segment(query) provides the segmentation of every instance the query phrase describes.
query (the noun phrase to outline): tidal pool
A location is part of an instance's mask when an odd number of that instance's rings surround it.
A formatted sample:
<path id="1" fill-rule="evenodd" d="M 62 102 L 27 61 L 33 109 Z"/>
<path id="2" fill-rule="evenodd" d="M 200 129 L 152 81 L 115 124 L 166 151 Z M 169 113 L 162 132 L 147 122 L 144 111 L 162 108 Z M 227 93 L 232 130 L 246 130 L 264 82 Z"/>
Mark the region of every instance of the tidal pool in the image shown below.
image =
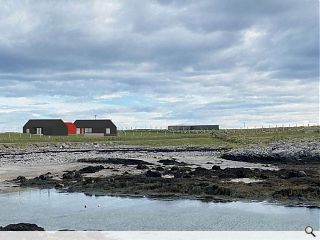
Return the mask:
<path id="1" fill-rule="evenodd" d="M 251 230 L 279 230 L 283 231 L 290 230 L 303 231 L 306 226 L 313 226 L 314 230 L 319 230 L 319 220 L 320 208 L 286 207 L 272 204 L 251 202 L 239 202 L 223 203 L 205 202 L 197 200 L 157 200 L 145 198 L 114 197 L 106 196 L 93 197 L 80 193 L 59 193 L 55 189 L 49 190 L 30 190 L 21 192 L 7 193 L 0 194 L 0 227 L 12 223 L 26 222 L 38 224 L 48 230 L 68 229 L 73 230 L 104 230 L 108 231 L 145 230 L 179 230 L 183 231 L 190 230 L 211 230 L 215 231 L 238 230 L 246 231 Z"/>

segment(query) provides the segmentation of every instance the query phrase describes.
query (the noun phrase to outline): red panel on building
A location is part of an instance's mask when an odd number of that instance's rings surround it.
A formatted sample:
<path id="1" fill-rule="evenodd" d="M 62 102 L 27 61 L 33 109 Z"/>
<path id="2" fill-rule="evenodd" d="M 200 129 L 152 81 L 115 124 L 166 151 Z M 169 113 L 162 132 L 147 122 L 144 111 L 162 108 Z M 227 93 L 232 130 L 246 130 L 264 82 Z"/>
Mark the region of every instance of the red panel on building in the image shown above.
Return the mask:
<path id="1" fill-rule="evenodd" d="M 68 135 L 72 134 L 76 134 L 76 126 L 71 122 L 65 122 L 66 127 L 67 125 L 68 131 Z"/>

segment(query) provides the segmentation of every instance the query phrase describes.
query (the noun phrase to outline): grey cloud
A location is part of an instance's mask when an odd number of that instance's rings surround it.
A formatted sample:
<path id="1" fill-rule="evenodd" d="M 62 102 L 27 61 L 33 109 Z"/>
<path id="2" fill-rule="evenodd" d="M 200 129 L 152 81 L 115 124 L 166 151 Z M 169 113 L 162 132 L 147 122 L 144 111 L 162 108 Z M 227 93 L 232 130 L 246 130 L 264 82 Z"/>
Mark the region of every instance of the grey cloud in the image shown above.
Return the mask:
<path id="1" fill-rule="evenodd" d="M 147 0 L 135 1 L 128 0 L 114 1 L 33 1 L 4 1 L 0 12 L 0 97 L 12 98 L 21 96 L 38 100 L 53 96 L 65 101 L 92 103 L 93 110 L 85 110 L 80 116 L 90 115 L 98 109 L 103 111 L 103 107 L 93 100 L 98 96 L 124 91 L 143 102 L 149 99 L 152 103 L 136 107 L 123 100 L 124 108 L 116 107 L 112 110 L 123 117 L 131 106 L 133 114 L 141 112 L 162 115 L 151 119 L 171 119 L 178 122 L 196 121 L 198 116 L 203 116 L 203 120 L 218 119 L 216 113 L 226 116 L 242 114 L 244 110 L 257 117 L 267 111 L 275 118 L 279 117 L 279 113 L 270 111 L 266 106 L 280 106 L 284 104 L 305 104 L 308 113 L 308 106 L 317 106 L 318 96 L 308 97 L 317 93 L 319 47 L 318 42 L 319 26 L 318 17 L 318 2 L 309 0 L 258 1 L 252 0 L 230 0 L 226 1 L 210 0 L 191 1 L 167 0 L 151 1 Z M 300 114 L 291 112 L 293 121 L 304 121 Z M 49 109 L 45 114 L 39 110 L 40 115 L 51 117 Z M 160 101 L 166 98 L 177 99 L 172 102 Z M 18 119 L 24 114 L 13 113 Z M 10 119 L 7 113 L 3 118 Z M 315 121 L 308 116 L 308 121 Z M 105 106 L 106 112 L 111 109 Z M 201 98 L 199 103 L 194 102 Z"/>

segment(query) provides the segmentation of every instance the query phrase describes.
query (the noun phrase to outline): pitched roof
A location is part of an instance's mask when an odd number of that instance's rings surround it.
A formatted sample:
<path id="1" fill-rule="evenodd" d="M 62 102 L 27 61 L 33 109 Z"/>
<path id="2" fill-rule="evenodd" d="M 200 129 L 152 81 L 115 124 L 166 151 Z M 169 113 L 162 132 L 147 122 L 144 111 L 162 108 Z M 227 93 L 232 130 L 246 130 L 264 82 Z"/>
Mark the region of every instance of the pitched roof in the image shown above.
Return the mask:
<path id="1" fill-rule="evenodd" d="M 98 120 L 77 120 L 73 123 L 78 127 L 82 128 L 91 127 L 102 127 L 115 126 L 115 125 L 111 120 L 107 119 L 100 119 Z"/>
<path id="2" fill-rule="evenodd" d="M 64 122 L 60 119 L 31 119 L 24 125 L 27 126 L 42 127 L 46 127 L 61 126 L 65 126 Z"/>

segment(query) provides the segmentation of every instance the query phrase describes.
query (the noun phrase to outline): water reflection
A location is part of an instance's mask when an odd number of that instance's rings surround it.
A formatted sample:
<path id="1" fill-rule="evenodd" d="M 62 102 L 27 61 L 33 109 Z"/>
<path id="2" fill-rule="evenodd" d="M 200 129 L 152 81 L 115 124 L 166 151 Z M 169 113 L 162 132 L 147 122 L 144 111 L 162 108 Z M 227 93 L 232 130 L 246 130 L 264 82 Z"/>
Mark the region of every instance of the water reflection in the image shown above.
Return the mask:
<path id="1" fill-rule="evenodd" d="M 10 223 L 26 222 L 35 223 L 43 227 L 47 230 L 69 229 L 82 230 L 204 230 L 302 230 L 308 225 L 314 226 L 315 230 L 319 230 L 319 218 L 320 208 L 292 208 L 262 203 L 248 203 L 242 202 L 220 203 L 205 202 L 194 200 L 178 200 L 164 201 L 155 199 L 101 196 L 90 196 L 80 193 L 59 193 L 55 190 L 31 190 L 23 192 L 0 194 L 0 225 L 6 225 Z"/>

